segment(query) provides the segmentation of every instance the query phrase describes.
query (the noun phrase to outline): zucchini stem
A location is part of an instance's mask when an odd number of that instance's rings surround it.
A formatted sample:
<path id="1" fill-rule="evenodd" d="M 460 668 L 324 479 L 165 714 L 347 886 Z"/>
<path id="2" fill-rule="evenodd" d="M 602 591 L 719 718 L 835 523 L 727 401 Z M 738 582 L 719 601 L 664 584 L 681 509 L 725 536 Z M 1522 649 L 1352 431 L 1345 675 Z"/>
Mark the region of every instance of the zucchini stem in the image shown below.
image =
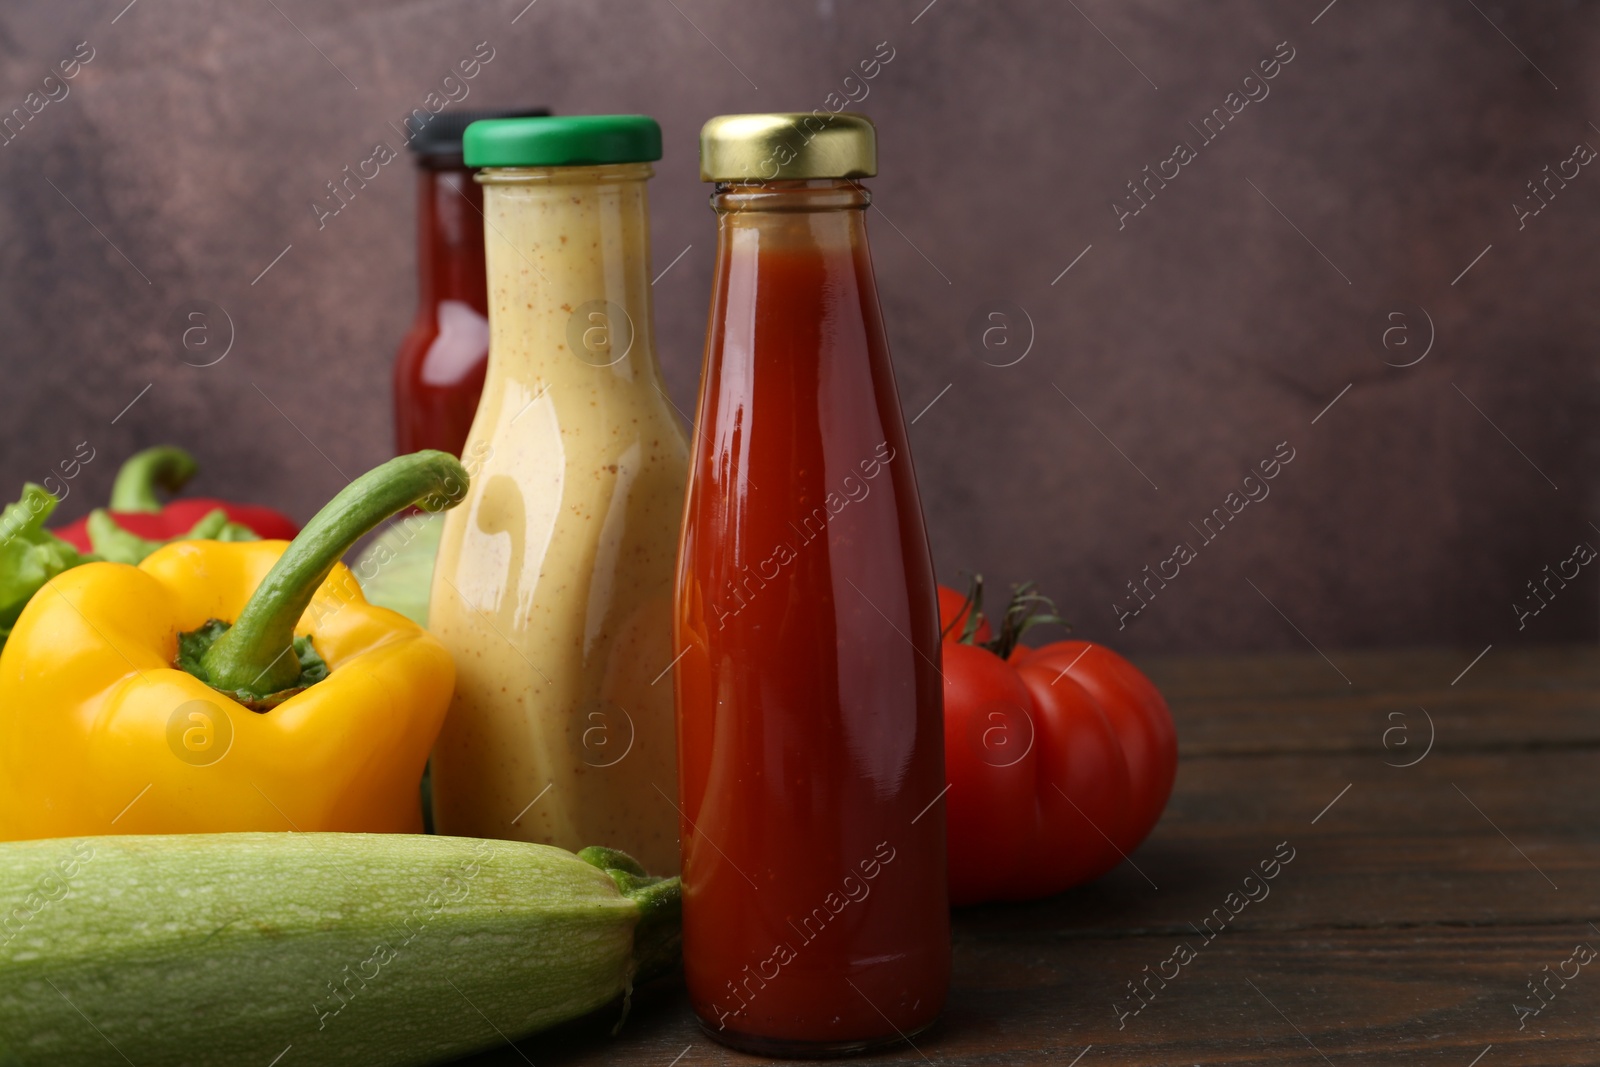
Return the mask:
<path id="1" fill-rule="evenodd" d="M 666 973 L 675 967 L 681 955 L 682 933 L 682 885 L 679 877 L 664 878 L 648 876 L 640 864 L 624 852 L 592 845 L 577 853 L 579 858 L 603 870 L 613 879 L 621 893 L 634 901 L 640 909 L 640 918 L 634 934 L 634 966 L 633 981 L 646 981 Z"/>

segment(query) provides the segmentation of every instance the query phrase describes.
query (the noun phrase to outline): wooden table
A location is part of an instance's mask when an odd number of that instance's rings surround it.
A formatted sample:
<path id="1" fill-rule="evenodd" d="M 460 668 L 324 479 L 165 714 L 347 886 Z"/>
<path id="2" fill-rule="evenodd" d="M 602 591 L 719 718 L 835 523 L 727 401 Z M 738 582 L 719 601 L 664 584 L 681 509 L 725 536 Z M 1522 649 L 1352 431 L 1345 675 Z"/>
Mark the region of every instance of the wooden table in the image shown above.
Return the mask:
<path id="1" fill-rule="evenodd" d="M 1453 1067 L 1600 1064 L 1600 963 L 1570 963 L 1578 945 L 1600 946 L 1600 653 L 1590 648 L 1494 649 L 1473 663 L 1476 650 L 1346 654 L 1329 661 L 1315 655 L 1149 662 L 1145 665 L 1172 702 L 1183 758 L 1165 818 L 1131 861 L 1092 885 L 1034 904 L 966 909 L 955 915 L 954 979 L 948 1008 L 939 1025 L 911 1046 L 868 1058 L 875 1064 L 1082 1064 L 1439 1064 Z M 697 1031 L 680 984 L 668 982 L 639 996 L 621 1037 L 606 1036 L 616 1012 L 469 1061 L 474 1064 L 694 1066 L 761 1062 L 712 1044 Z M 1225 906 L 1260 862 L 1292 848 L 1294 858 L 1236 916 Z M 1177 975 L 1142 1001 L 1133 999 L 1128 985 L 1160 970 Z M 1231 920 L 1209 943 L 1194 927 L 1220 907 Z M 1187 964 L 1167 963 L 1181 942 L 1194 951 Z M 1542 1001 L 1529 991 L 1529 980 L 1545 981 Z"/>

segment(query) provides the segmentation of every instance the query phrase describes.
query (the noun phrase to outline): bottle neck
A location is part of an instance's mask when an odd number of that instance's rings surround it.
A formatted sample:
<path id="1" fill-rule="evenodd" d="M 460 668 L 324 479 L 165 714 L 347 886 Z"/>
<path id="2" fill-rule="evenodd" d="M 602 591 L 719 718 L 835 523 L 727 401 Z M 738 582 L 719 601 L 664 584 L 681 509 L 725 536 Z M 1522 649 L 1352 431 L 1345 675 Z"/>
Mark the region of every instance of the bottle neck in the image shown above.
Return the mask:
<path id="1" fill-rule="evenodd" d="M 785 247 L 826 249 L 840 244 L 865 247 L 864 213 L 871 200 L 869 191 L 850 178 L 742 183 L 718 183 L 710 201 L 718 216 L 720 240 L 728 241 L 740 233 L 758 233 L 763 250 L 777 250 Z"/>
<path id="2" fill-rule="evenodd" d="M 785 212 L 815 212 L 860 209 L 870 205 L 872 193 L 857 180 L 849 178 L 757 181 L 719 181 L 715 183 L 711 206 L 720 213 L 742 213 L 752 211 Z"/>
<path id="3" fill-rule="evenodd" d="M 490 291 L 491 373 L 535 379 L 560 388 L 561 383 L 650 387 L 660 381 L 653 339 L 647 181 L 654 171 L 646 163 L 586 167 L 488 168 L 477 177 L 484 190 L 487 262 Z"/>
<path id="4" fill-rule="evenodd" d="M 806 374 L 802 366 L 827 361 L 860 339 L 862 349 L 884 345 L 864 218 L 871 195 L 857 183 L 842 179 L 718 185 L 711 202 L 718 215 L 718 242 L 711 324 L 711 350 L 718 361 L 735 368 L 777 358 L 785 374 Z M 769 327 L 781 318 L 790 340 L 779 340 Z"/>
<path id="5" fill-rule="evenodd" d="M 800 272 L 801 277 L 814 277 L 815 285 L 827 285 L 843 271 L 862 276 L 850 285 L 872 285 L 872 269 L 867 251 L 866 207 L 873 201 L 866 189 L 850 179 L 814 179 L 810 181 L 719 182 L 710 202 L 717 213 L 717 259 L 732 270 L 717 270 L 718 283 L 732 283 L 744 276 L 765 292 L 784 273 L 783 264 L 813 264 L 817 272 Z M 780 283 L 787 286 L 800 282 L 799 276 Z"/>
<path id="6" fill-rule="evenodd" d="M 463 301 L 481 314 L 487 314 L 487 305 L 482 190 L 472 178 L 472 172 L 463 165 L 451 165 L 425 161 L 418 167 L 418 196 L 417 213 L 419 302 L 425 315 L 441 301 Z"/>

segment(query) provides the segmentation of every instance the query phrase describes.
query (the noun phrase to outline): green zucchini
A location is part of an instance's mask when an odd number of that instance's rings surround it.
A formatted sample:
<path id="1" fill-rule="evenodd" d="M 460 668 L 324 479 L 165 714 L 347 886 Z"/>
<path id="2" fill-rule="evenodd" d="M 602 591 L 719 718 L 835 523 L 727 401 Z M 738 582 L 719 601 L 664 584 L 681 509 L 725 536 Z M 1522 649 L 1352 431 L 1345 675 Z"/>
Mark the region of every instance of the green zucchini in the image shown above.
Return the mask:
<path id="1" fill-rule="evenodd" d="M 676 962 L 680 939 L 679 879 L 651 879 L 625 854 L 590 848 L 577 856 L 547 845 L 416 835 L 238 833 L 232 834 L 103 837 L 0 843 L 0 1065 L 204 1065 L 425 1064 L 489 1048 L 600 1008 Z"/>

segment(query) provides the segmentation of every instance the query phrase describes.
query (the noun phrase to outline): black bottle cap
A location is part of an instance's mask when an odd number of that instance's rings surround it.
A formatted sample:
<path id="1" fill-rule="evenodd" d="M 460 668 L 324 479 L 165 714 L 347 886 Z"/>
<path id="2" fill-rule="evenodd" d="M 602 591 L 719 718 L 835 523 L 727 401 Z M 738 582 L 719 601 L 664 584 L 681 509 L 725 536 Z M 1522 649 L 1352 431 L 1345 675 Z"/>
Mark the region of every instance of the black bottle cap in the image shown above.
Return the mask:
<path id="1" fill-rule="evenodd" d="M 402 128 L 408 137 L 408 147 L 418 157 L 419 164 L 450 163 L 460 166 L 463 149 L 462 139 L 466 127 L 476 120 L 550 116 L 550 110 L 543 108 L 525 108 L 521 109 L 469 109 L 447 110 L 431 115 L 423 108 L 407 117 Z"/>

